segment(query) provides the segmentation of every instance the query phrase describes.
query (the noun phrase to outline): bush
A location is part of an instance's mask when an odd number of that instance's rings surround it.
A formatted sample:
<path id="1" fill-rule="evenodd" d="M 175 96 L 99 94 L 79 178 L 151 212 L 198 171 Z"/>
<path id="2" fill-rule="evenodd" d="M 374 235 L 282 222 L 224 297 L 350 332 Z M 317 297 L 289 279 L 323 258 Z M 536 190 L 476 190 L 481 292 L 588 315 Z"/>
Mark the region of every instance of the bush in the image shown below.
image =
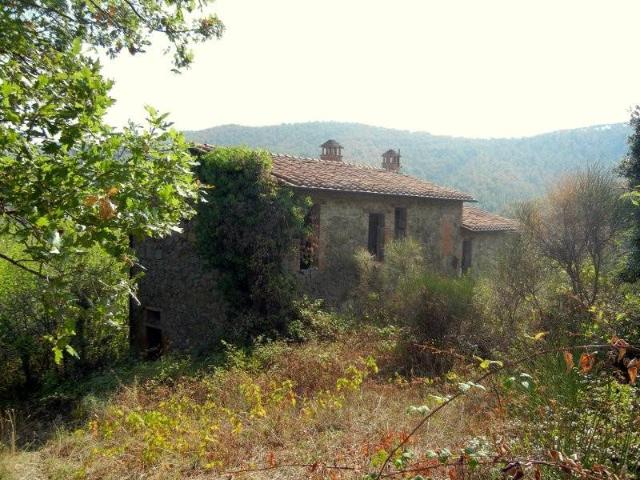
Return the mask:
<path id="1" fill-rule="evenodd" d="M 323 300 L 313 300 L 306 297 L 296 303 L 297 318 L 290 323 L 288 327 L 288 336 L 294 340 L 298 341 L 321 340 L 333 340 L 337 338 L 339 334 L 345 332 L 354 321 L 348 317 L 337 313 L 323 310 Z"/>
<path id="2" fill-rule="evenodd" d="M 637 387 L 619 382 L 607 370 L 595 371 L 585 377 L 575 371 L 567 373 L 565 364 L 559 355 L 542 358 L 533 364 L 533 375 L 540 383 L 529 390 L 525 404 L 515 410 L 514 417 L 521 419 L 520 434 L 517 438 L 516 448 L 527 455 L 536 454 L 543 457 L 551 449 L 572 456 L 588 469 L 599 463 L 619 474 L 625 472 L 633 479 L 640 473 L 640 425 L 637 414 L 640 403 Z"/>
<path id="3" fill-rule="evenodd" d="M 441 340 L 459 336 L 465 323 L 469 321 L 475 313 L 473 303 L 474 281 L 471 277 L 446 277 L 429 271 L 423 248 L 420 244 L 411 238 L 391 242 L 386 248 L 384 262 L 376 262 L 368 252 L 361 250 L 356 253 L 360 281 L 356 293 L 359 312 L 366 317 L 382 323 L 390 323 L 406 327 L 411 331 L 416 340 Z"/>

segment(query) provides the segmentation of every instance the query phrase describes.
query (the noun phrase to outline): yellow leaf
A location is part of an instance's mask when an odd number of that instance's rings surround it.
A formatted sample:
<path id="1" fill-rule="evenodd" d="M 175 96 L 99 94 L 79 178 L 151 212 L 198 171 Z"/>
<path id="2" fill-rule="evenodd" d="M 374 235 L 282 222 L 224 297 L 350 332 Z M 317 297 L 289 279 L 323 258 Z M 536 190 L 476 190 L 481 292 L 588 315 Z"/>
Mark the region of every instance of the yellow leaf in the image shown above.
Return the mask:
<path id="1" fill-rule="evenodd" d="M 108 197 L 112 197 L 118 193 L 118 188 L 116 187 L 112 187 L 108 189 L 106 193 Z"/>
<path id="2" fill-rule="evenodd" d="M 535 341 L 539 341 L 543 339 L 549 332 L 548 331 L 544 331 L 542 332 L 536 333 L 533 337 L 533 338 Z"/>
<path id="3" fill-rule="evenodd" d="M 563 354 L 565 363 L 567 367 L 567 372 L 571 371 L 574 366 L 574 362 L 572 353 L 569 351 L 564 351 Z"/>

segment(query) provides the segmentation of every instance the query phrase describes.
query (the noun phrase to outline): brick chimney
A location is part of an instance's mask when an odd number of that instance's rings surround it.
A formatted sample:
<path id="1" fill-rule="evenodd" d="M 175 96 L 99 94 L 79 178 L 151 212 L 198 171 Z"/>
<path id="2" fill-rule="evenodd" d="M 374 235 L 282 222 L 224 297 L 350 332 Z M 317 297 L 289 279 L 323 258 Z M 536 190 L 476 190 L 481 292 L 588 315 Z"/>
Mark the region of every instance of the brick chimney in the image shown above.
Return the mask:
<path id="1" fill-rule="evenodd" d="M 343 147 L 337 142 L 331 139 L 321 145 L 322 152 L 319 158 L 323 160 L 334 161 L 342 161 L 342 154 L 341 152 Z"/>
<path id="2" fill-rule="evenodd" d="M 382 156 L 383 160 L 382 161 L 382 168 L 388 171 L 397 173 L 400 169 L 400 151 L 396 151 L 392 149 L 387 150 Z"/>

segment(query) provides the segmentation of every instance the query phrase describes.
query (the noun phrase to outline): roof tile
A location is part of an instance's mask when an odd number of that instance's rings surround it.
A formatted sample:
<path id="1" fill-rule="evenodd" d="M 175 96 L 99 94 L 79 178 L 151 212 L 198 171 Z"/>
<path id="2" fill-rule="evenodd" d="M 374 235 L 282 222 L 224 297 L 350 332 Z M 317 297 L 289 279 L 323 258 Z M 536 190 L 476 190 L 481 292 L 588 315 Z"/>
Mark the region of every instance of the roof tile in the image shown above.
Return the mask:
<path id="1" fill-rule="evenodd" d="M 473 197 L 469 195 L 450 188 L 442 187 L 429 182 L 406 175 L 368 166 L 351 164 L 343 162 L 327 161 L 309 158 L 302 158 L 286 155 L 272 154 L 273 160 L 273 175 L 284 183 L 293 187 L 309 189 L 353 192 L 452 200 L 473 201 Z"/>
<path id="2" fill-rule="evenodd" d="M 331 161 L 299 157 L 283 154 L 272 154 L 273 164 L 272 174 L 281 182 L 292 187 L 315 190 L 337 191 L 439 199 L 446 200 L 475 201 L 471 195 L 450 188 L 439 186 L 430 182 L 406 175 L 370 166 L 352 164 L 340 161 Z M 205 144 L 192 148 L 194 152 L 209 151 L 215 147 Z"/>
<path id="3" fill-rule="evenodd" d="M 517 222 L 514 220 L 499 216 L 473 206 L 463 205 L 463 212 L 462 225 L 465 229 L 476 232 L 489 231 L 517 231 Z"/>

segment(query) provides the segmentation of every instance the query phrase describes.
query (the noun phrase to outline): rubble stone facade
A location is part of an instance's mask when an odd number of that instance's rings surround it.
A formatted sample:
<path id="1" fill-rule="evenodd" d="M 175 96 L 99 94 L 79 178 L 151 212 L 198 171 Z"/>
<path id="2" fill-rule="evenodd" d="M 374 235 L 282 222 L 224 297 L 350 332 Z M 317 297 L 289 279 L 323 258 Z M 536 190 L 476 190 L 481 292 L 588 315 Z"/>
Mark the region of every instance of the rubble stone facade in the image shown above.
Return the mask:
<path id="1" fill-rule="evenodd" d="M 463 202 L 473 200 L 469 195 L 398 173 L 396 168 L 376 169 L 345 164 L 341 160 L 341 145 L 331 141 L 322 146 L 324 154 L 335 156 L 328 160 L 303 159 L 287 156 L 274 156 L 274 176 L 301 195 L 311 197 L 314 206 L 313 215 L 315 237 L 312 260 L 308 259 L 299 241 L 294 242 L 288 266 L 295 274 L 302 289 L 312 297 L 325 299 L 329 305 L 340 306 L 347 300 L 350 289 L 356 280 L 354 252 L 363 247 L 384 262 L 384 247 L 395 238 L 410 237 L 423 244 L 429 265 L 436 271 L 446 275 L 460 275 L 464 269 L 478 270 L 484 267 L 489 257 L 494 257 L 509 221 L 480 210 L 463 208 Z M 195 218 L 182 232 L 160 240 L 147 240 L 135 245 L 141 263 L 146 269 L 139 283 L 139 303 L 131 302 L 131 343 L 141 351 L 152 352 L 173 349 L 201 350 L 219 344 L 222 333 L 234 327 L 228 324 L 225 301 L 217 287 L 219 274 L 204 266 L 196 251 L 194 229 Z M 399 161 L 399 155 L 394 152 L 395 160 Z"/>

